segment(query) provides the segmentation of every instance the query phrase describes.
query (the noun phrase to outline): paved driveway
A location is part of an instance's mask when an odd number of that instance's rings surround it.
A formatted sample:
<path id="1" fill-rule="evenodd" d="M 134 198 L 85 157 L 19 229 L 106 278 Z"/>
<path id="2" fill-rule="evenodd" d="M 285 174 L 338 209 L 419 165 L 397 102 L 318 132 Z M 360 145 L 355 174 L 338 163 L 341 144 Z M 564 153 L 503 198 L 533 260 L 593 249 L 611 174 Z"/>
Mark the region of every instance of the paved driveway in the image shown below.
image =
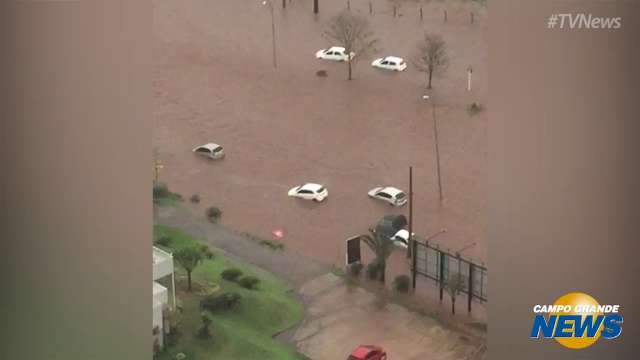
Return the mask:
<path id="1" fill-rule="evenodd" d="M 308 316 L 293 334 L 293 341 L 301 352 L 315 360 L 336 360 L 345 359 L 351 350 L 359 344 L 378 344 L 387 350 L 389 360 L 426 360 L 473 359 L 483 345 L 482 341 L 462 335 L 444 327 L 435 319 L 413 312 L 393 303 L 385 303 L 373 294 L 359 287 L 350 287 L 340 278 L 332 274 L 326 274 L 311 281 L 301 287 L 300 293 L 308 303 Z"/>

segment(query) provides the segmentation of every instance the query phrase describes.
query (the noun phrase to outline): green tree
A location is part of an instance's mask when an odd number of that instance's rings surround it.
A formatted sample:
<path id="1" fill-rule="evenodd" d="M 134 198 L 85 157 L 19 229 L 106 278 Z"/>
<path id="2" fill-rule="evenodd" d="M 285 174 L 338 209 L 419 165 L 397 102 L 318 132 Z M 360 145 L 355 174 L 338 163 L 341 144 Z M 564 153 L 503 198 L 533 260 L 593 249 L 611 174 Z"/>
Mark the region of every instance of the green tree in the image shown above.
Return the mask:
<path id="1" fill-rule="evenodd" d="M 378 280 L 385 283 L 386 262 L 393 250 L 393 243 L 380 232 L 376 232 L 370 229 L 370 234 L 361 236 L 361 239 L 370 249 L 375 255 L 374 263 L 376 263 L 378 267 Z"/>
<path id="2" fill-rule="evenodd" d="M 212 322 L 211 318 L 207 313 L 203 312 L 202 314 L 201 312 L 201 317 L 202 325 L 198 332 L 198 337 L 205 339 L 211 338 L 211 333 L 209 327 Z"/>
<path id="3" fill-rule="evenodd" d="M 187 273 L 188 281 L 188 291 L 191 291 L 192 287 L 191 275 L 194 269 L 200 264 L 203 259 L 204 255 L 199 247 L 192 246 L 188 246 L 179 249 L 175 252 L 174 257 L 176 260 Z"/>
<path id="4" fill-rule="evenodd" d="M 445 284 L 445 288 L 448 293 L 451 297 L 452 305 L 452 314 L 455 314 L 455 302 L 457 297 L 465 287 L 466 283 L 466 278 L 461 274 L 457 273 L 452 275 L 451 275 Z"/>
<path id="5" fill-rule="evenodd" d="M 375 46 L 379 39 L 374 38 L 370 23 L 366 18 L 348 11 L 344 11 L 329 20 L 324 35 L 330 39 L 336 42 L 345 49 L 345 54 L 355 54 L 350 59 L 346 61 L 348 68 L 348 80 L 352 80 L 352 64 L 369 53 L 375 50 Z"/>

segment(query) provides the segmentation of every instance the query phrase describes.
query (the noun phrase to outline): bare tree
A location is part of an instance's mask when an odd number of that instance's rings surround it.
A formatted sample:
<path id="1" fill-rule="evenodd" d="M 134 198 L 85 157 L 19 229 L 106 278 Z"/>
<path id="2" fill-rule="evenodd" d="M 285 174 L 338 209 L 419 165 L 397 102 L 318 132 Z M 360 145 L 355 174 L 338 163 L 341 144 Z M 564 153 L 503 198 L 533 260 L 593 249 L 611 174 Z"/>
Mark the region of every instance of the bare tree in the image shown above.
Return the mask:
<path id="1" fill-rule="evenodd" d="M 435 34 L 425 33 L 424 39 L 422 41 L 418 46 L 414 60 L 414 64 L 418 70 L 427 73 L 427 88 L 432 89 L 432 79 L 434 75 L 440 75 L 448 68 L 449 62 L 446 46 L 446 43 L 439 34 Z"/>
<path id="2" fill-rule="evenodd" d="M 456 315 L 455 314 L 455 304 L 457 296 L 464 290 L 466 282 L 466 278 L 462 275 L 457 273 L 450 276 L 448 280 L 445 284 L 445 287 L 451 298 L 452 304 L 452 314 Z"/>
<path id="3" fill-rule="evenodd" d="M 333 17 L 328 23 L 324 35 L 330 39 L 336 41 L 340 46 L 344 47 L 348 58 L 346 62 L 348 67 L 348 80 L 352 80 L 352 67 L 355 62 L 369 53 L 375 51 L 375 46 L 378 41 L 373 35 L 370 24 L 366 18 L 352 13 L 348 11 L 344 11 Z"/>

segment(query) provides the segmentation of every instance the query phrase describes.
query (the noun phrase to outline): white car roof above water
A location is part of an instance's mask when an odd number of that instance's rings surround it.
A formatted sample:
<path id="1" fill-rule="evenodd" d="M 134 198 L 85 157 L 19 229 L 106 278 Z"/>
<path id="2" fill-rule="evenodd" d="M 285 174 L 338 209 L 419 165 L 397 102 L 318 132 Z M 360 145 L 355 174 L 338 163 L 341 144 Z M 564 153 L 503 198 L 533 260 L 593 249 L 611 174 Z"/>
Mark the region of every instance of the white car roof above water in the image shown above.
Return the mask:
<path id="1" fill-rule="evenodd" d="M 329 51 L 336 51 L 345 52 L 345 48 L 344 47 L 340 47 L 334 46 L 326 50 Z"/>
<path id="2" fill-rule="evenodd" d="M 394 187 L 385 187 L 379 190 L 389 194 L 394 197 L 396 197 L 399 193 L 403 193 L 403 191 Z"/>
<path id="3" fill-rule="evenodd" d="M 194 150 L 200 148 L 204 148 L 209 150 L 210 151 L 222 146 L 219 145 L 214 143 L 208 143 L 206 144 L 197 146 Z"/>
<path id="4" fill-rule="evenodd" d="M 300 190 L 309 190 L 315 192 L 322 188 L 323 186 L 319 184 L 313 183 L 306 183 L 300 187 Z"/>
<path id="5" fill-rule="evenodd" d="M 395 63 L 400 63 L 404 61 L 405 60 L 399 57 L 393 56 L 388 56 L 384 58 L 383 57 L 383 61 L 385 60 L 390 61 L 397 62 Z"/>

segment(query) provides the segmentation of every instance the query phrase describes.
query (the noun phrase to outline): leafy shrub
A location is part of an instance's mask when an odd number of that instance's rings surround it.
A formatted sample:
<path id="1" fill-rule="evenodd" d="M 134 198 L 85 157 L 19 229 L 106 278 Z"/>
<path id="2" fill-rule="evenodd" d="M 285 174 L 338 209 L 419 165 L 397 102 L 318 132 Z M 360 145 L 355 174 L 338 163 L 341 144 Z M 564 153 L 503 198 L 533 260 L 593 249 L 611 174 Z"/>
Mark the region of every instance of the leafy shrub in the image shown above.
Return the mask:
<path id="1" fill-rule="evenodd" d="M 233 292 L 226 292 L 214 295 L 209 295 L 203 298 L 200 303 L 201 310 L 207 310 L 212 312 L 229 310 L 233 308 L 238 304 L 242 297 L 238 294 Z"/>
<path id="2" fill-rule="evenodd" d="M 355 277 L 358 277 L 360 274 L 364 266 L 361 263 L 357 262 L 359 263 L 354 263 L 349 265 L 348 269 L 350 274 Z"/>
<path id="3" fill-rule="evenodd" d="M 320 70 L 316 71 L 316 76 L 321 77 L 327 77 L 328 75 L 327 71 L 325 70 Z"/>
<path id="4" fill-rule="evenodd" d="M 211 338 L 211 333 L 209 329 L 209 327 L 212 322 L 212 320 L 208 313 L 203 312 L 202 314 L 201 312 L 201 317 L 202 325 L 198 331 L 197 336 L 198 337 L 203 339 L 207 339 Z"/>
<path id="5" fill-rule="evenodd" d="M 201 250 L 204 256 L 208 259 L 212 259 L 214 258 L 214 254 L 211 250 L 207 245 L 202 244 L 201 246 Z"/>
<path id="6" fill-rule="evenodd" d="M 284 248 L 284 244 L 276 241 L 268 240 L 262 240 L 258 243 L 260 243 L 260 245 L 265 246 L 272 250 L 283 250 Z"/>
<path id="7" fill-rule="evenodd" d="M 247 289 L 255 289 L 260 282 L 260 279 L 257 278 L 253 276 L 243 276 L 238 280 L 238 284 L 243 287 Z"/>
<path id="8" fill-rule="evenodd" d="M 243 275 L 243 274 L 242 270 L 235 268 L 227 268 L 229 269 L 225 269 L 221 274 L 221 277 L 226 280 L 229 281 L 234 281 L 238 280 L 239 277 Z"/>
<path id="9" fill-rule="evenodd" d="M 162 235 L 161 235 L 153 242 L 157 245 L 163 246 L 166 247 L 171 243 L 171 237 L 168 235 L 164 234 Z"/>
<path id="10" fill-rule="evenodd" d="M 194 194 L 189 198 L 191 199 L 189 199 L 191 203 L 200 203 L 201 199 L 199 195 L 198 194 Z"/>
<path id="11" fill-rule="evenodd" d="M 396 291 L 405 293 L 409 291 L 410 284 L 410 280 L 409 276 L 405 275 L 400 275 L 395 277 L 393 284 L 393 286 Z"/>
<path id="12" fill-rule="evenodd" d="M 372 280 L 378 278 L 378 275 L 380 270 L 380 266 L 379 262 L 375 261 L 369 263 L 366 268 L 366 274 L 368 278 Z"/>
<path id="13" fill-rule="evenodd" d="M 467 112 L 468 112 L 470 116 L 472 116 L 478 113 L 483 110 L 483 106 L 481 104 L 474 102 L 467 107 Z"/>
<path id="14" fill-rule="evenodd" d="M 215 222 L 220 218 L 222 214 L 222 209 L 221 211 L 218 207 L 212 206 L 208 208 L 207 208 L 205 212 L 206 217 L 208 218 L 210 222 Z"/>
<path id="15" fill-rule="evenodd" d="M 157 183 L 153 185 L 153 199 L 158 199 L 167 198 L 171 196 L 172 194 L 169 190 L 167 185 L 163 183 Z"/>

